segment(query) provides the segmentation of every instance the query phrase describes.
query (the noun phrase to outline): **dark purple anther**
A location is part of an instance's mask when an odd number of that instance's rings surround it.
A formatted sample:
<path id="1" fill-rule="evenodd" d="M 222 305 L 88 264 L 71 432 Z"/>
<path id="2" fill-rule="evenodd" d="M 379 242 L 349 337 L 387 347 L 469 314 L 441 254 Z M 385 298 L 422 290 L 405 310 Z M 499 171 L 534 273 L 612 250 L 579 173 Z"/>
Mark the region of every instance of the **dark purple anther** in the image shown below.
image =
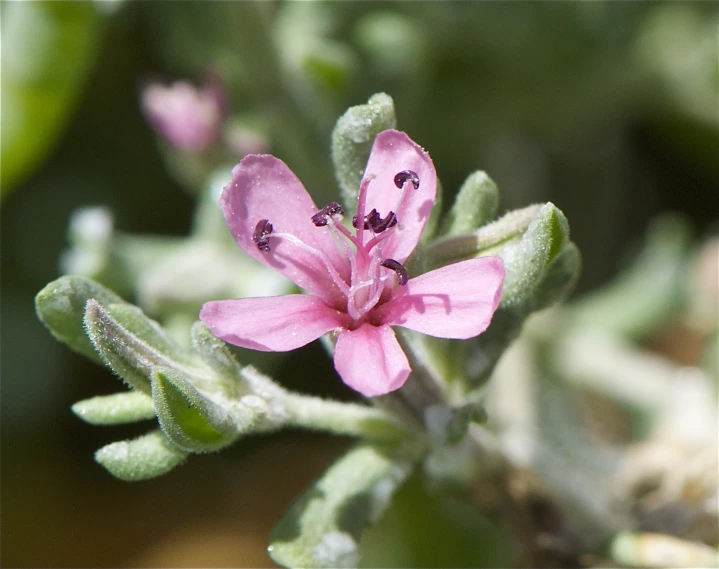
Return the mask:
<path id="1" fill-rule="evenodd" d="M 386 259 L 380 263 L 382 266 L 392 270 L 397 273 L 398 280 L 398 284 L 402 286 L 406 285 L 408 281 L 408 274 L 406 270 L 403 265 L 396 261 L 392 259 Z"/>
<path id="2" fill-rule="evenodd" d="M 396 214 L 391 210 L 386 218 L 382 219 L 382 218 L 375 208 L 365 217 L 363 229 L 367 230 L 371 229 L 375 233 L 380 233 L 397 224 Z M 359 229 L 359 223 L 356 215 L 355 217 L 354 215 L 352 223 L 355 228 Z"/>
<path id="3" fill-rule="evenodd" d="M 328 218 L 338 215 L 344 215 L 344 211 L 341 205 L 336 202 L 332 202 L 319 210 L 316 214 L 313 215 L 311 219 L 314 225 L 318 227 L 322 227 L 328 225 Z"/>
<path id="4" fill-rule="evenodd" d="M 253 235 L 253 241 L 257 244 L 257 248 L 264 253 L 270 253 L 270 242 L 267 236 L 273 232 L 273 225 L 266 219 L 261 219 L 256 226 Z"/>
<path id="5" fill-rule="evenodd" d="M 369 214 L 365 216 L 364 221 L 363 229 L 368 230 L 378 223 L 382 219 L 376 209 L 373 208 Z M 358 216 L 353 216 L 352 224 L 356 229 L 360 229 L 359 225 Z"/>
<path id="6" fill-rule="evenodd" d="M 380 233 L 396 225 L 397 223 L 397 218 L 394 212 L 390 211 L 386 218 L 379 220 L 373 227 L 374 233 Z"/>
<path id="7" fill-rule="evenodd" d="M 420 182 L 418 175 L 413 171 L 409 170 L 405 170 L 398 173 L 394 176 L 394 182 L 397 187 L 401 189 L 408 180 L 412 182 L 414 189 L 418 189 Z"/>

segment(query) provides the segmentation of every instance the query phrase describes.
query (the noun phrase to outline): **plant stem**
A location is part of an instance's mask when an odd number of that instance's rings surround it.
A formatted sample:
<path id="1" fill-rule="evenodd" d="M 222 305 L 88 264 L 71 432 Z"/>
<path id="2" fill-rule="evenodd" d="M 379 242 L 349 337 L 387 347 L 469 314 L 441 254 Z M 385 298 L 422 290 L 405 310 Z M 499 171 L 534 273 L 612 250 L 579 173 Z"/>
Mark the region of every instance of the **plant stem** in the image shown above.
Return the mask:
<path id="1" fill-rule="evenodd" d="M 288 414 L 286 425 L 326 431 L 336 434 L 349 435 L 388 442 L 399 442 L 407 438 L 410 433 L 407 429 L 387 413 L 379 409 L 362 405 L 327 400 L 316 397 L 311 397 L 291 394 L 283 401 L 284 409 Z"/>

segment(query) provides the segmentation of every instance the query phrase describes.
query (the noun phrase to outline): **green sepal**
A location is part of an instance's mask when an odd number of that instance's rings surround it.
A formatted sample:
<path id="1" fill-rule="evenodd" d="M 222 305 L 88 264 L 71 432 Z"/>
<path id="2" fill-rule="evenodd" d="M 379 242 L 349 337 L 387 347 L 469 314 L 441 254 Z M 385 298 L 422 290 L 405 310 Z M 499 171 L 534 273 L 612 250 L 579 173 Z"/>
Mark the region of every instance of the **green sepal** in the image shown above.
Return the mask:
<path id="1" fill-rule="evenodd" d="M 126 328 L 113 317 L 108 310 L 92 299 L 87 302 L 85 314 L 85 323 L 87 332 L 95 348 L 106 364 L 132 387 L 147 394 L 151 394 L 150 377 L 155 367 L 167 367 L 176 369 L 186 376 L 192 376 L 194 382 L 203 385 L 213 384 L 212 378 L 203 370 L 180 364 Z M 142 327 L 141 332 L 148 332 L 148 328 Z"/>
<path id="2" fill-rule="evenodd" d="M 85 307 L 89 299 L 95 299 L 98 304 L 106 306 L 112 303 L 118 304 L 125 303 L 118 295 L 96 282 L 81 276 L 64 276 L 48 284 L 36 295 L 35 304 L 38 317 L 54 337 L 74 350 L 99 363 L 103 363 L 85 331 L 84 324 Z"/>
<path id="3" fill-rule="evenodd" d="M 393 99 L 388 95 L 381 92 L 370 97 L 367 104 L 350 107 L 338 120 L 332 134 L 331 152 L 336 176 L 340 189 L 341 200 L 347 213 L 351 216 L 355 211 L 361 180 L 375 137 L 382 131 L 396 127 L 396 119 Z"/>
<path id="4" fill-rule="evenodd" d="M 111 474 L 124 481 L 138 481 L 150 479 L 163 475 L 182 463 L 187 458 L 187 453 L 174 446 L 159 429 L 135 439 L 117 442 L 101 447 L 95 454 L 95 460 Z"/>
<path id="5" fill-rule="evenodd" d="M 170 440 L 180 448 L 190 452 L 207 452 L 217 450 L 232 443 L 240 434 L 228 409 L 199 390 L 188 380 L 169 368 L 156 368 L 152 374 L 152 397 L 160 425 Z M 248 424 L 252 418 L 248 412 Z"/>
<path id="6" fill-rule="evenodd" d="M 412 471 L 414 459 L 411 452 L 397 448 L 391 449 L 373 445 L 359 445 L 338 460 L 312 487 L 305 491 L 283 515 L 270 537 L 269 554 L 276 563 L 289 567 L 312 567 L 316 568 L 355 567 L 359 560 L 358 546 L 362 532 L 368 526 L 377 522 L 389 505 L 393 494 Z"/>
<path id="7" fill-rule="evenodd" d="M 95 425 L 110 425 L 131 423 L 154 418 L 155 412 L 152 398 L 142 392 L 132 391 L 103 396 L 98 396 L 80 401 L 72 405 L 72 411 L 79 418 L 88 423 Z"/>
<path id="8" fill-rule="evenodd" d="M 441 235 L 450 237 L 470 233 L 490 222 L 496 216 L 499 204 L 499 191 L 492 179 L 483 171 L 476 171 L 469 176 L 460 188 L 453 204 L 442 224 Z"/>

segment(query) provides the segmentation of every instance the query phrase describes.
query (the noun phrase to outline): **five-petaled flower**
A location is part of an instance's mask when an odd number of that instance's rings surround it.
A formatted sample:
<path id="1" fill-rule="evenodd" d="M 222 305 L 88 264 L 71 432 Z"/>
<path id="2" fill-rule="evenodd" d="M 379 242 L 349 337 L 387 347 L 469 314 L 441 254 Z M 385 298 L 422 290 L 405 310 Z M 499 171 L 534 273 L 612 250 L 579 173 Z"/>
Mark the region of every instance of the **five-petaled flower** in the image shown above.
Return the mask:
<path id="1" fill-rule="evenodd" d="M 436 337 L 466 339 L 485 331 L 499 302 L 505 273 L 501 258 L 483 257 L 462 261 L 410 278 L 403 264 L 418 244 L 435 200 L 436 174 L 430 156 L 402 132 L 388 130 L 377 135 L 359 190 L 357 210 L 351 229 L 341 223 L 342 207 L 335 202 L 318 209 L 298 179 L 282 161 L 270 155 L 248 155 L 232 170 L 232 180 L 224 189 L 220 202 L 226 221 L 239 246 L 252 257 L 285 275 L 310 294 L 214 301 L 205 304 L 199 316 L 217 336 L 234 345 L 264 351 L 286 351 L 298 348 L 331 331 L 337 336 L 333 364 L 345 383 L 366 396 L 382 395 L 401 387 L 412 370 L 391 326 L 401 326 Z"/>

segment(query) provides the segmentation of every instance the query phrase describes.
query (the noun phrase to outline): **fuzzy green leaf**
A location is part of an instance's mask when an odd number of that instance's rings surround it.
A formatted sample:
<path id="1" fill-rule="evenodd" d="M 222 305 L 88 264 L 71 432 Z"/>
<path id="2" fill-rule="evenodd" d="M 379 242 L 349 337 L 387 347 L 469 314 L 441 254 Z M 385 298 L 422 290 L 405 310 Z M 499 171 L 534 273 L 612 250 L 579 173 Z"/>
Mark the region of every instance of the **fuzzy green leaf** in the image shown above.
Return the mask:
<path id="1" fill-rule="evenodd" d="M 96 425 L 111 425 L 135 422 L 155 418 L 155 412 L 152 399 L 142 392 L 132 391 L 103 396 L 99 396 L 77 402 L 72 406 L 72 410 L 75 415 L 88 423 Z"/>
<path id="2" fill-rule="evenodd" d="M 228 409 L 201 392 L 185 378 L 168 368 L 156 368 L 152 374 L 152 396 L 160 425 L 169 438 L 179 447 L 190 452 L 205 452 L 217 450 L 232 443 L 240 433 Z M 251 422 L 252 418 L 248 410 L 247 423 Z"/>
<path id="3" fill-rule="evenodd" d="M 375 138 L 382 131 L 396 127 L 396 119 L 393 99 L 388 94 L 378 93 L 369 98 L 367 104 L 350 107 L 338 120 L 332 134 L 332 158 L 343 204 L 347 213 L 355 212 L 361 179 Z"/>
<path id="4" fill-rule="evenodd" d="M 2 195 L 4 196 L 46 156 L 62 131 L 80 94 L 98 50 L 97 45 L 101 30 L 101 19 L 91 2 L 3 2 L 0 6 L 2 13 L 2 108 L 3 112 L 1 154 Z"/>
<path id="5" fill-rule="evenodd" d="M 158 352 L 179 363 L 190 365 L 197 363 L 197 358 L 188 350 L 184 349 L 168 336 L 159 323 L 147 317 L 139 307 L 128 304 L 110 304 L 106 307 L 111 317 L 140 340 L 146 343 Z"/>
<path id="6" fill-rule="evenodd" d="M 499 219 L 480 228 L 468 234 L 454 235 L 448 235 L 437 239 L 424 248 L 424 256 L 427 269 L 432 269 L 462 260 L 484 255 L 501 255 L 503 248 L 509 244 L 517 241 L 524 235 L 543 207 L 542 205 L 535 204 L 525 208 L 509 212 Z"/>
<path id="7" fill-rule="evenodd" d="M 285 513 L 272 533 L 268 550 L 274 561 L 287 567 L 355 567 L 359 559 L 358 545 L 363 530 L 369 525 L 377 522 L 389 505 L 393 494 L 411 472 L 413 460 L 398 449 L 392 451 L 378 446 L 362 445 L 352 450 L 339 460 L 310 488 Z"/>
<path id="8" fill-rule="evenodd" d="M 113 475 L 118 478 L 125 481 L 139 481 L 158 477 L 168 472 L 183 462 L 188 454 L 172 444 L 160 430 L 156 430 L 133 440 L 115 442 L 99 449 L 95 454 L 95 460 Z"/>
<path id="9" fill-rule="evenodd" d="M 54 337 L 76 351 L 99 363 L 100 359 L 85 331 L 83 320 L 86 305 L 89 299 L 95 299 L 99 305 L 120 304 L 125 302 L 118 295 L 92 280 L 78 276 L 65 276 L 46 285 L 37 295 L 35 301 L 37 315 Z"/>
<path id="10" fill-rule="evenodd" d="M 220 375 L 239 378 L 242 373 L 242 367 L 237 361 L 231 352 L 227 344 L 213 334 L 207 325 L 198 320 L 191 328 L 191 341 L 193 347 L 207 365 L 208 365 Z"/>
<path id="11" fill-rule="evenodd" d="M 569 227 L 566 218 L 562 212 L 551 203 L 547 203 L 538 213 L 519 242 L 505 246 L 502 252 L 506 273 L 500 307 L 507 308 L 518 305 L 526 301 L 535 293 L 537 284 L 541 281 L 549 265 L 559 253 L 568 241 L 569 235 Z"/>
<path id="12" fill-rule="evenodd" d="M 150 377 L 154 368 L 159 367 L 173 368 L 184 375 L 192 377 L 194 382 L 203 385 L 211 384 L 213 379 L 208 370 L 187 366 L 177 362 L 133 333 L 113 318 L 108 310 L 92 299 L 87 302 L 85 314 L 86 329 L 97 351 L 108 366 L 132 387 L 147 394 L 151 394 Z M 140 331 L 147 333 L 147 328 Z"/>
<path id="13" fill-rule="evenodd" d="M 551 306 L 564 300 L 574 288 L 581 272 L 582 261 L 580 251 L 574 243 L 569 242 L 552 261 L 548 267 L 531 300 L 531 310 L 536 311 Z"/>
<path id="14" fill-rule="evenodd" d="M 499 192 L 497 186 L 484 171 L 476 171 L 467 178 L 461 187 L 450 210 L 445 218 L 441 234 L 448 236 L 455 236 L 473 232 L 492 220 L 496 215 L 499 204 Z"/>
<path id="15" fill-rule="evenodd" d="M 519 334 L 526 318 L 533 312 L 547 307 L 563 299 L 575 284 L 581 267 L 581 259 L 578 249 L 569 240 L 569 225 L 563 213 L 549 202 L 540 209 L 521 238 L 507 243 L 497 251 L 504 259 L 506 272 L 502 298 L 499 308 L 494 315 L 489 329 L 477 338 L 462 342 L 461 348 L 465 356 L 465 374 L 476 387 L 488 378 L 497 362 L 508 346 Z"/>

